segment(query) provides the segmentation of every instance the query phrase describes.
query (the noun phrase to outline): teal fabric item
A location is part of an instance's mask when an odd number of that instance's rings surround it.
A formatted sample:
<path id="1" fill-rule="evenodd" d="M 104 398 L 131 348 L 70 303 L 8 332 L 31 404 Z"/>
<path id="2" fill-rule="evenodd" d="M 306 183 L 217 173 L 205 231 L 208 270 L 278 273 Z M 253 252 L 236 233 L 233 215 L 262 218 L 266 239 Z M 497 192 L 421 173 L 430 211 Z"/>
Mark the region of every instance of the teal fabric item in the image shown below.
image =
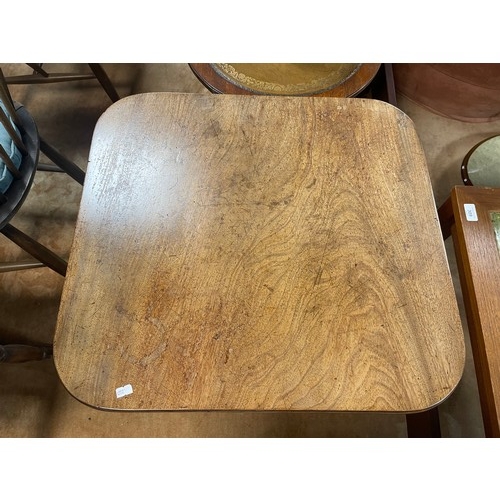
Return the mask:
<path id="1" fill-rule="evenodd" d="M 19 168 L 22 158 L 22 154 L 10 137 L 10 136 L 4 126 L 0 122 L 0 143 L 3 147 L 16 167 Z M 0 159 L 0 192 L 4 194 L 13 181 L 13 177 L 2 159 Z M 2 101 L 0 103 L 1 108 L 7 113 Z M 11 118 L 11 122 L 15 129 L 18 130 Z"/>

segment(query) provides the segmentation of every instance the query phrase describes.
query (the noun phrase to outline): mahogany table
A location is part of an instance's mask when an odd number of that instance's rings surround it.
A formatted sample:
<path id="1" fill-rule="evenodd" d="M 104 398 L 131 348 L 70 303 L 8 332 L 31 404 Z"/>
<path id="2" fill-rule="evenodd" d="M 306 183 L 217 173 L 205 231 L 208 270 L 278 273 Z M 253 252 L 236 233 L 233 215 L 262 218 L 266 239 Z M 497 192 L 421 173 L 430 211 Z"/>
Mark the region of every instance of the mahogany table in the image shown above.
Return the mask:
<path id="1" fill-rule="evenodd" d="M 110 106 L 95 128 L 78 220 L 61 303 L 54 343 L 55 364 L 62 382 L 75 398 L 96 408 L 122 410 L 242 410 L 419 412 L 436 406 L 451 393 L 461 378 L 464 362 L 463 334 L 424 155 L 412 121 L 398 109 L 379 101 L 362 99 L 150 93 L 127 97 Z"/>
<path id="2" fill-rule="evenodd" d="M 454 186 L 450 196 L 439 210 L 444 236 L 452 235 L 468 324 L 481 404 L 484 427 L 486 437 L 500 437 L 500 188 L 464 186 Z"/>

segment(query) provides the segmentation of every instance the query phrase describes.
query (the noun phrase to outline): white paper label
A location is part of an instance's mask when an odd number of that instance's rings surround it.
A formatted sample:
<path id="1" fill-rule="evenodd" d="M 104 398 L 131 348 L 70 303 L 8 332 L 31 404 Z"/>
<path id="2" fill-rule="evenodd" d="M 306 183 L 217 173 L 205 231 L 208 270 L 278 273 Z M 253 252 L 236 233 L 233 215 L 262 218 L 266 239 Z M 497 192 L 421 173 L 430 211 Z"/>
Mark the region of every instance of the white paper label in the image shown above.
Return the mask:
<path id="1" fill-rule="evenodd" d="M 126 385 L 122 387 L 118 387 L 116 390 L 116 397 L 119 398 L 132 394 L 133 392 L 132 386 L 129 384 Z"/>
<path id="2" fill-rule="evenodd" d="M 464 204 L 464 208 L 467 221 L 478 221 L 478 218 L 475 205 L 473 204 Z"/>

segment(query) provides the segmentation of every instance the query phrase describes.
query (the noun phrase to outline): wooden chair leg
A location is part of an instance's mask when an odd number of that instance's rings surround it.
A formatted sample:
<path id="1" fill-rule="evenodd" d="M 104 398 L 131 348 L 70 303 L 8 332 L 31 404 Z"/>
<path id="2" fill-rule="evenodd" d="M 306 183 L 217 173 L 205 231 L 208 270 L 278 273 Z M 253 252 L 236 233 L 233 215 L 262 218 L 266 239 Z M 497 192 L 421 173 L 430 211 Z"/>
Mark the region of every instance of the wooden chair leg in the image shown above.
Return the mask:
<path id="1" fill-rule="evenodd" d="M 438 408 L 437 407 L 427 411 L 406 415 L 408 438 L 440 438 L 441 436 L 440 424 Z"/>
<path id="2" fill-rule="evenodd" d="M 6 224 L 0 231 L 3 234 L 20 247 L 45 265 L 63 276 L 66 276 L 67 266 L 66 261 L 53 252 L 10 224 Z"/>
<path id="3" fill-rule="evenodd" d="M 89 63 L 89 66 L 99 82 L 105 91 L 113 102 L 117 102 L 120 98 L 114 87 L 111 82 L 108 76 L 100 64 L 94 63 Z"/>
<path id="4" fill-rule="evenodd" d="M 41 64 L 37 63 L 26 63 L 34 72 L 35 73 L 44 77 L 49 77 L 49 74 L 42 68 Z"/>
<path id="5" fill-rule="evenodd" d="M 41 360 L 51 358 L 53 350 L 51 346 L 36 346 L 12 344 L 13 345 L 0 345 L 0 363 L 16 363 Z"/>
<path id="6" fill-rule="evenodd" d="M 42 171 L 60 173 L 67 173 L 59 167 L 55 165 L 44 163 L 40 163 L 40 161 L 37 165 L 37 171 Z"/>
<path id="7" fill-rule="evenodd" d="M 17 271 L 32 269 L 46 266 L 43 263 L 38 261 L 27 261 L 25 262 L 5 262 L 0 263 L 0 273 L 10 272 Z"/>
<path id="8" fill-rule="evenodd" d="M 33 70 L 33 74 L 25 75 L 10 76 L 5 78 L 6 83 L 10 85 L 19 84 L 37 84 L 58 83 L 84 80 L 97 79 L 107 94 L 113 102 L 117 102 L 120 98 L 110 79 L 100 64 L 96 63 L 88 63 L 92 73 L 79 74 L 75 73 L 47 73 L 39 63 L 25 63 Z"/>
<path id="9" fill-rule="evenodd" d="M 80 184 L 83 185 L 85 178 L 85 172 L 81 169 L 74 163 L 68 159 L 52 146 L 40 136 L 40 150 L 53 162 Z"/>

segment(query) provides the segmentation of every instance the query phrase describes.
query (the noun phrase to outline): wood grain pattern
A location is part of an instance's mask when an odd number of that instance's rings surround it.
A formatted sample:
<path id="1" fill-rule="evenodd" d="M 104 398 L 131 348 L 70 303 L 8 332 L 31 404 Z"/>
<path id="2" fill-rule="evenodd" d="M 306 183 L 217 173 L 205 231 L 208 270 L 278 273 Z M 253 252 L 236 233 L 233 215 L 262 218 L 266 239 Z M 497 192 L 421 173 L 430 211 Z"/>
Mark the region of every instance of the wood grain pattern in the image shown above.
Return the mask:
<path id="1" fill-rule="evenodd" d="M 111 106 L 97 123 L 54 342 L 55 363 L 62 382 L 77 399 L 99 408 L 151 410 L 207 409 L 218 410 L 325 410 L 413 412 L 434 406 L 447 397 L 459 381 L 464 365 L 463 334 L 434 204 L 424 155 L 412 123 L 401 111 L 377 100 L 153 93 L 128 97 Z M 115 389 L 131 383 L 134 393 L 117 400 Z"/>
<path id="2" fill-rule="evenodd" d="M 476 370 L 486 437 L 500 437 L 500 253 L 497 245 L 489 212 L 500 212 L 500 189 L 458 186 L 453 189 L 451 196 L 456 225 L 452 227 L 452 232 L 466 310 Z M 464 204 L 475 204 L 478 221 L 468 221 L 464 209 Z"/>

